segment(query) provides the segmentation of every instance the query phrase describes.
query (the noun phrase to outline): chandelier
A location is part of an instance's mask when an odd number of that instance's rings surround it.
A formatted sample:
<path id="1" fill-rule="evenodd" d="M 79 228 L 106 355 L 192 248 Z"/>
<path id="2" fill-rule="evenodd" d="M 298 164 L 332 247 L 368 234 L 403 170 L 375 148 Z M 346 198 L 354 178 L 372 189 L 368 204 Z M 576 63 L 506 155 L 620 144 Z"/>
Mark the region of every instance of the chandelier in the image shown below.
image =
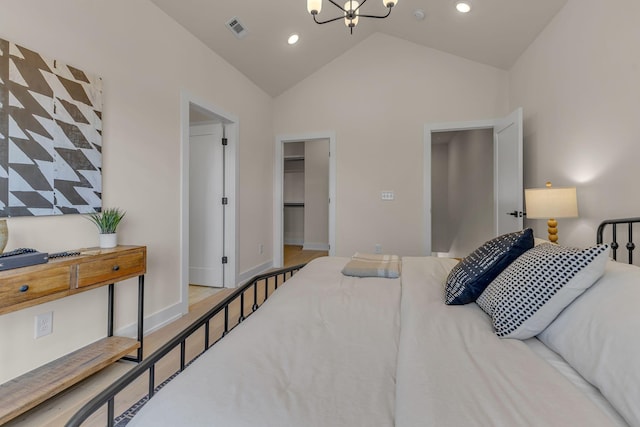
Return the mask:
<path id="1" fill-rule="evenodd" d="M 346 26 L 350 29 L 351 34 L 353 33 L 353 29 L 358 23 L 359 17 L 382 19 L 387 17 L 390 15 L 392 7 L 396 5 L 399 0 L 382 0 L 383 4 L 388 10 L 386 14 L 381 16 L 364 14 L 360 13 L 360 8 L 365 4 L 367 0 L 363 0 L 361 4 L 355 0 L 347 0 L 343 8 L 333 0 L 328 1 L 342 11 L 341 16 L 323 21 L 318 21 L 317 16 L 322 8 L 322 0 L 307 0 L 307 7 L 308 11 L 313 17 L 314 21 L 318 24 L 324 24 L 335 21 L 343 18 Z"/>

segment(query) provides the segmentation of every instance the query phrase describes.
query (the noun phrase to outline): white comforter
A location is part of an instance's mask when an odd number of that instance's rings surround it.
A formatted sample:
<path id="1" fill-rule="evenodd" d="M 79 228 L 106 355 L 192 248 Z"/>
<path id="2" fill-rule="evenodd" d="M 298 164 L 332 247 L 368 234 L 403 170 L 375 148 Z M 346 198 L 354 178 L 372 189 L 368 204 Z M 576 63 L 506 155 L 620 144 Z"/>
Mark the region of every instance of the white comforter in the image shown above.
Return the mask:
<path id="1" fill-rule="evenodd" d="M 476 304 L 461 306 L 448 306 L 444 304 L 444 285 L 447 274 L 455 261 L 431 257 L 411 258 L 404 257 L 402 270 L 401 334 L 398 359 L 396 407 L 396 427 L 433 426 L 459 427 L 484 426 L 604 427 L 613 425 L 612 420 L 573 384 L 520 340 L 498 338 L 494 333 L 490 319 Z"/>
<path id="2" fill-rule="evenodd" d="M 129 426 L 219 426 L 372 427 L 377 426 L 424 427 L 521 426 L 602 427 L 612 425 L 612 420 L 563 375 L 521 341 L 496 338 L 489 318 L 474 304 L 463 306 L 445 306 L 443 287 L 447 274 L 456 261 L 442 258 L 403 258 L 402 279 L 356 278 L 339 274 L 348 258 L 324 258 L 313 261 L 285 285 L 240 327 L 233 331 L 157 394 L 132 421 Z"/>
<path id="3" fill-rule="evenodd" d="M 282 287 L 254 314 L 166 386 L 142 408 L 139 414 L 128 424 L 132 426 L 216 426 L 233 427 L 248 426 L 300 427 L 394 426 L 396 360 L 399 335 L 400 279 L 358 278 L 343 276 L 340 272 L 348 258 L 321 258 L 309 264 Z"/>

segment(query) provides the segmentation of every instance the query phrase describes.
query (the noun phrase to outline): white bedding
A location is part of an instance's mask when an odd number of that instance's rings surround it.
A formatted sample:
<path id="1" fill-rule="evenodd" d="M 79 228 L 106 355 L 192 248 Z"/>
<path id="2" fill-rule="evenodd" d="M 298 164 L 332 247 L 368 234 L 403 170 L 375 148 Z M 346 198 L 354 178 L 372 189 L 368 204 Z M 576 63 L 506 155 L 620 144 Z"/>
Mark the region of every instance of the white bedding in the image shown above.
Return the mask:
<path id="1" fill-rule="evenodd" d="M 614 421 L 567 379 L 519 340 L 498 338 L 493 331 L 490 318 L 475 304 L 463 306 L 448 306 L 444 304 L 444 283 L 452 261 L 447 259 L 426 257 L 412 258 L 404 257 L 402 275 L 401 330 L 397 372 L 396 427 L 425 426 L 467 427 L 472 426 L 596 426 L 600 427 L 614 425 Z"/>
<path id="2" fill-rule="evenodd" d="M 254 314 L 167 385 L 141 409 L 128 426 L 222 426 L 226 427 L 257 426 L 324 426 L 394 426 L 396 356 L 399 333 L 400 279 L 346 277 L 339 273 L 349 258 L 322 258 L 314 261 L 298 273 L 282 287 Z"/>
<path id="3" fill-rule="evenodd" d="M 395 426 L 399 427 L 548 426 L 622 426 L 624 422 L 595 389 L 569 379 L 573 374 L 558 368 L 564 361 L 540 343 L 498 338 L 494 333 L 490 318 L 476 304 L 449 306 L 444 304 L 444 282 L 456 260 L 429 257 L 409 258 L 404 257 L 401 279 L 347 277 L 339 273 L 349 258 L 321 258 L 312 262 L 281 287 L 258 311 L 161 390 L 130 423 L 129 427 L 152 426 L 201 426 L 356 427 Z"/>
<path id="4" fill-rule="evenodd" d="M 628 427 L 629 425 L 624 419 L 616 410 L 605 398 L 596 387 L 591 384 L 586 380 L 570 365 L 559 355 L 550 349 L 537 338 L 531 338 L 524 341 L 530 349 L 552 366 L 557 370 L 600 408 L 604 412 L 610 417 L 613 424 L 620 427 Z"/>

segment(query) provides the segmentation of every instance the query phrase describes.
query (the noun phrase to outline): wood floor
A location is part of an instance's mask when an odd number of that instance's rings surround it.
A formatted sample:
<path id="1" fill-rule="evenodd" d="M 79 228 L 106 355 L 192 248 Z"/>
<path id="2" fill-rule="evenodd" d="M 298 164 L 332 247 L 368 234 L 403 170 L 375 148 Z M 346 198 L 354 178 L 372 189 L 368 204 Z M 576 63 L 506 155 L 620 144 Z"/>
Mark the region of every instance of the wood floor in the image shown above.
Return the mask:
<path id="1" fill-rule="evenodd" d="M 284 245 L 283 256 L 284 263 L 284 267 L 294 266 L 300 264 L 305 264 L 316 258 L 317 258 L 329 255 L 327 251 L 303 250 L 302 246 L 288 245 Z"/>
<path id="2" fill-rule="evenodd" d="M 196 303 L 201 301 L 218 293 L 226 289 L 222 287 L 212 287 L 196 285 L 189 285 L 189 305 L 190 307 Z"/>
<path id="3" fill-rule="evenodd" d="M 134 366 L 133 362 L 119 361 L 97 373 L 73 387 L 4 425 L 4 427 L 34 427 L 49 426 L 53 427 L 64 426 L 65 422 L 87 401 Z M 190 308 L 188 314 L 166 326 L 144 337 L 144 356 L 146 357 L 182 330 L 189 324 L 231 293 L 233 289 L 196 287 L 190 287 Z M 130 386 L 115 401 L 115 414 L 120 414 L 140 399 L 147 389 L 147 381 L 144 377 Z M 306 263 L 316 258 L 327 255 L 327 251 L 303 251 L 301 246 L 284 246 L 284 267 Z M 160 383 L 165 378 L 174 373 L 179 365 L 179 354 L 176 352 L 171 356 L 164 359 L 170 359 L 156 367 L 156 383 Z M 203 330 L 187 343 L 187 361 L 195 356 L 201 349 Z M 97 413 L 83 425 L 101 427 L 105 425 L 105 409 Z M 212 339 L 215 340 L 222 332 L 223 319 L 218 319 L 213 322 L 211 330 Z M 239 312 L 239 306 L 231 310 Z M 260 296 L 265 293 L 260 291 Z"/>

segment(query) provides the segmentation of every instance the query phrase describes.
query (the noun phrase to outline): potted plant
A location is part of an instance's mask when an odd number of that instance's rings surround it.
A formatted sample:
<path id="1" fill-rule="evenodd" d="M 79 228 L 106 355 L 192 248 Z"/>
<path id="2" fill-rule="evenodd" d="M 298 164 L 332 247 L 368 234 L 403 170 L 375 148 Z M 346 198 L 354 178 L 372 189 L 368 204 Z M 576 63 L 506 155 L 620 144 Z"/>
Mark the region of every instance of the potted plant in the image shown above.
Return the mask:
<path id="1" fill-rule="evenodd" d="M 125 215 L 127 213 L 117 208 L 106 208 L 100 212 L 89 214 L 88 218 L 96 225 L 99 231 L 99 248 L 112 248 L 117 246 L 117 239 L 116 228 Z"/>

